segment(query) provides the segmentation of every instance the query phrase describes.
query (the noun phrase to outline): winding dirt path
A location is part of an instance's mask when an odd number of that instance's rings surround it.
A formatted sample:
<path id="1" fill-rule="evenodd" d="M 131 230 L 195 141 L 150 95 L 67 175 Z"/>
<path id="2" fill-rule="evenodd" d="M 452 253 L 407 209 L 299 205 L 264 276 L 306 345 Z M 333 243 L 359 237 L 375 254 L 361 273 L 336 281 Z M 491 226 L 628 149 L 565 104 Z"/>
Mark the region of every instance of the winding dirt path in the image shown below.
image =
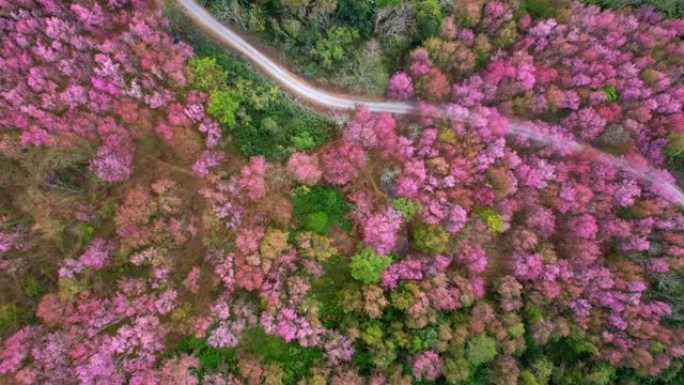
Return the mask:
<path id="1" fill-rule="evenodd" d="M 417 106 L 415 102 L 381 100 L 332 92 L 314 86 L 299 76 L 291 72 L 253 46 L 238 34 L 218 20 L 194 0 L 176 0 L 184 14 L 199 28 L 226 47 L 238 54 L 258 68 L 269 78 L 303 102 L 311 105 L 334 110 L 351 110 L 358 104 L 363 104 L 372 112 L 387 112 L 403 115 L 412 115 L 417 113 Z M 509 135 L 529 139 L 543 144 L 570 150 L 574 152 L 589 152 L 597 159 L 605 161 L 650 185 L 653 190 L 671 201 L 684 207 L 684 192 L 675 184 L 674 179 L 667 180 L 662 172 L 649 167 L 637 167 L 625 159 L 606 154 L 588 145 L 573 141 L 556 142 L 553 136 L 540 132 L 524 122 L 509 120 Z"/>

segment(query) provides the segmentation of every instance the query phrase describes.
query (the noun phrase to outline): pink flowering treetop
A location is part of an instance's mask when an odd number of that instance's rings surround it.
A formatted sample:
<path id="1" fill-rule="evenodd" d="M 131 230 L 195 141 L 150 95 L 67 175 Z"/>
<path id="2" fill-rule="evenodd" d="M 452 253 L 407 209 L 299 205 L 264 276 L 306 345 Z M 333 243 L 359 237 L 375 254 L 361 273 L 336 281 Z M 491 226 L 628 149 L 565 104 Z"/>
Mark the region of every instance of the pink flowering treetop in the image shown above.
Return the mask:
<path id="1" fill-rule="evenodd" d="M 350 141 L 343 141 L 335 148 L 330 150 L 323 155 L 323 175 L 325 180 L 331 184 L 340 185 L 345 185 L 354 179 L 357 175 L 357 170 L 366 164 L 366 156 L 363 149 L 359 143 Z"/>
<path id="2" fill-rule="evenodd" d="M 255 156 L 250 158 L 249 164 L 241 169 L 238 183 L 240 187 L 244 192 L 247 199 L 251 201 L 257 201 L 264 197 L 266 190 L 264 179 L 267 165 L 264 157 L 260 156 Z"/>
<path id="3" fill-rule="evenodd" d="M 373 247 L 378 254 L 382 255 L 387 254 L 392 251 L 396 243 L 397 238 L 397 234 L 401 227 L 403 217 L 401 213 L 390 207 L 382 211 L 369 217 L 363 224 L 364 233 L 363 241 L 366 246 Z"/>
<path id="4" fill-rule="evenodd" d="M 403 72 L 398 72 L 393 75 L 390 79 L 387 86 L 387 93 L 389 97 L 396 99 L 408 99 L 412 97 L 414 93 L 413 82 L 411 78 L 407 74 Z"/>
<path id="5" fill-rule="evenodd" d="M 320 170 L 318 157 L 315 154 L 310 156 L 303 153 L 294 152 L 288 160 L 287 165 L 288 170 L 298 182 L 308 184 L 315 184 L 319 182 L 323 172 Z"/>

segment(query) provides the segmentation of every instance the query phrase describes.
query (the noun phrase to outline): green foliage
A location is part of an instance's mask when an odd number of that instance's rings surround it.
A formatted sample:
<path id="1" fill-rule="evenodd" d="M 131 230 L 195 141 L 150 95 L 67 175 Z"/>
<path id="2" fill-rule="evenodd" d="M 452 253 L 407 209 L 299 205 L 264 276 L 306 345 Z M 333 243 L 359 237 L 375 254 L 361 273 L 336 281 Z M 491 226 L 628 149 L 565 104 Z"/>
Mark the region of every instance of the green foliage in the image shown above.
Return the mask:
<path id="1" fill-rule="evenodd" d="M 362 48 L 354 50 L 334 72 L 330 78 L 333 83 L 359 94 L 380 95 L 384 94 L 389 76 L 389 72 L 386 65 L 387 60 L 383 60 L 390 54 L 385 50 L 384 51 L 378 41 L 374 40 L 366 43 Z"/>
<path id="2" fill-rule="evenodd" d="M 417 202 L 403 197 L 392 200 L 391 204 L 393 208 L 400 212 L 406 221 L 410 221 L 414 216 L 416 214 L 421 210 L 421 205 Z"/>
<path id="3" fill-rule="evenodd" d="M 238 95 L 233 90 L 215 90 L 210 93 L 210 100 L 207 111 L 214 118 L 220 123 L 229 128 L 235 127 L 236 119 L 235 115 L 240 103 Z"/>
<path id="4" fill-rule="evenodd" d="M 351 221 L 345 217 L 349 209 L 349 205 L 336 187 L 328 185 L 317 185 L 309 186 L 303 185 L 294 189 L 291 198 L 294 217 L 300 228 L 304 228 L 310 230 L 315 231 L 322 235 L 327 234 L 327 225 L 334 224 L 340 226 L 343 230 L 351 231 Z M 326 224 L 326 230 L 322 228 L 324 218 L 327 219 Z"/>
<path id="5" fill-rule="evenodd" d="M 574 352 L 578 354 L 589 353 L 590 355 L 599 356 L 599 348 L 588 340 L 570 339 L 568 341 L 569 346 L 572 350 Z"/>
<path id="6" fill-rule="evenodd" d="M 344 27 L 335 27 L 328 31 L 325 38 L 318 40 L 310 52 L 313 58 L 319 60 L 324 68 L 328 70 L 332 69 L 333 65 L 338 63 L 348 55 L 351 45 L 359 39 L 359 34 L 356 29 Z"/>
<path id="7" fill-rule="evenodd" d="M 486 208 L 481 208 L 476 210 L 475 214 L 485 221 L 491 232 L 500 233 L 504 231 L 504 226 L 503 219 L 500 214 L 488 207 Z"/>
<path id="8" fill-rule="evenodd" d="M 348 24 L 350 28 L 352 28 L 358 31 L 360 35 L 366 38 L 370 37 L 373 31 L 373 1 L 369 0 L 338 0 L 338 5 L 334 16 L 336 20 L 344 24 Z"/>
<path id="9" fill-rule="evenodd" d="M 242 336 L 238 348 L 239 350 L 261 359 L 264 364 L 277 363 L 283 372 L 283 384 L 295 384 L 300 379 L 307 375 L 312 367 L 316 364 L 322 362 L 322 351 L 318 348 L 309 348 L 300 346 L 297 342 L 287 343 L 283 338 L 265 333 L 262 328 L 253 328 L 245 331 Z"/>
<path id="10" fill-rule="evenodd" d="M 437 254 L 444 253 L 447 249 L 449 241 L 449 235 L 440 225 L 424 225 L 422 224 L 417 226 L 413 234 L 413 246 L 419 251 L 426 254 Z"/>
<path id="11" fill-rule="evenodd" d="M 466 358 L 472 365 L 477 366 L 489 362 L 496 357 L 497 353 L 495 340 L 484 333 L 479 333 L 468 340 L 466 350 Z"/>
<path id="12" fill-rule="evenodd" d="M 83 222 L 69 223 L 56 219 L 51 222 L 48 231 L 44 234 L 45 238 L 53 242 L 59 251 L 66 255 L 73 255 L 87 245 L 94 237 L 96 230 L 92 225 Z"/>
<path id="13" fill-rule="evenodd" d="M 284 0 L 251 2 L 239 0 L 201 0 L 203 4 L 222 22 L 235 24 L 244 30 L 261 32 L 255 36 L 283 51 L 292 68 L 297 72 L 315 79 L 323 84 L 342 87 L 354 92 L 379 95 L 383 93 L 390 72 L 386 66 L 396 70 L 402 66 L 395 58 L 401 57 L 410 47 L 414 37 L 376 31 L 377 15 L 376 10 L 381 7 L 392 7 L 400 4 L 399 0 L 383 0 L 379 2 L 371 0 Z M 382 41 L 382 48 L 375 42 Z M 413 33 L 414 27 L 408 28 Z M 364 45 L 363 49 L 355 48 Z"/>
<path id="14" fill-rule="evenodd" d="M 612 383 L 612 379 L 615 374 L 615 368 L 607 364 L 599 364 L 592 368 L 589 373 L 586 377 L 587 384 L 594 385 L 608 385 Z"/>
<path id="15" fill-rule="evenodd" d="M 607 101 L 613 103 L 611 102 L 615 102 L 618 98 L 618 93 L 614 86 L 606 86 L 601 89 L 605 93 Z"/>
<path id="16" fill-rule="evenodd" d="M 235 148 L 246 157 L 263 155 L 270 161 L 280 161 L 286 159 L 294 150 L 301 151 L 313 149 L 324 143 L 331 135 L 333 124 L 329 119 L 318 115 L 291 100 L 239 58 L 229 54 L 225 50 L 192 26 L 182 14 L 170 8 L 167 13 L 177 31 L 191 44 L 196 55 L 189 63 L 186 69 L 189 74 L 190 86 L 202 90 L 206 89 L 211 97 L 207 112 L 218 120 L 224 126 L 232 129 Z M 225 2 L 215 7 L 227 7 L 230 2 Z M 251 13 L 258 12 L 249 8 Z"/>
<path id="17" fill-rule="evenodd" d="M 416 3 L 417 15 L 416 17 L 419 29 L 419 37 L 421 41 L 427 38 L 438 34 L 441 22 L 444 17 L 444 13 L 437 0 L 423 0 Z"/>
<path id="18" fill-rule="evenodd" d="M 32 298 L 36 298 L 48 291 L 46 284 L 32 276 L 28 276 L 26 280 L 24 288 L 24 292 L 27 296 Z"/>
<path id="19" fill-rule="evenodd" d="M 367 284 L 379 282 L 381 272 L 390 265 L 392 261 L 391 257 L 377 255 L 372 248 L 366 248 L 359 253 L 353 256 L 350 263 L 351 275 L 353 278 Z"/>
<path id="20" fill-rule="evenodd" d="M 392 306 L 399 310 L 407 310 L 413 305 L 414 301 L 414 296 L 412 292 L 406 289 L 404 284 L 401 284 L 398 289 L 394 290 L 390 294 L 390 299 Z"/>
<path id="21" fill-rule="evenodd" d="M 380 344 L 383 340 L 383 326 L 380 322 L 376 321 L 368 321 L 362 325 L 360 336 L 361 340 L 366 344 L 371 346 Z"/>
<path id="22" fill-rule="evenodd" d="M 539 385 L 534 375 L 531 371 L 527 370 L 522 370 L 519 376 L 519 385 Z"/>
<path id="23" fill-rule="evenodd" d="M 350 280 L 349 264 L 339 256 L 332 256 L 324 265 L 324 275 L 314 280 L 313 279 L 311 292 L 315 294 L 315 298 L 318 302 L 319 318 L 325 328 L 339 328 L 345 313 L 341 301 L 341 294 L 344 287 Z"/>
<path id="24" fill-rule="evenodd" d="M 684 133 L 675 132 L 671 132 L 668 136 L 668 142 L 664 148 L 664 152 L 666 156 L 671 157 L 677 157 L 681 156 L 684 152 Z"/>
<path id="25" fill-rule="evenodd" d="M 396 5 L 401 3 L 401 0 L 377 0 L 375 4 L 379 7 L 384 7 L 390 5 Z"/>
<path id="26" fill-rule="evenodd" d="M 28 322 L 30 315 L 23 309 L 12 303 L 0 304 L 0 336 L 4 336 L 9 334 Z"/>
<path id="27" fill-rule="evenodd" d="M 372 364 L 377 368 L 381 369 L 385 369 L 390 368 L 390 365 L 395 362 L 398 357 L 398 350 L 394 342 L 390 340 L 384 339 L 382 342 L 376 345 L 371 348 L 372 356 Z"/>
<path id="28" fill-rule="evenodd" d="M 308 230 L 313 231 L 321 235 L 326 235 L 328 226 L 328 214 L 324 212 L 316 212 L 310 214 L 306 216 L 304 223 L 304 229 Z"/>
<path id="29" fill-rule="evenodd" d="M 411 343 L 410 352 L 415 353 L 422 350 L 426 350 L 434 348 L 439 341 L 439 334 L 435 327 L 427 327 L 425 328 L 416 330 L 414 335 L 412 336 Z"/>
<path id="30" fill-rule="evenodd" d="M 584 3 L 596 4 L 604 8 L 608 8 L 619 9 L 628 6 L 634 7 L 648 5 L 655 7 L 660 12 L 666 16 L 672 18 L 684 16 L 684 1 L 680 0 L 583 0 Z"/>
<path id="31" fill-rule="evenodd" d="M 187 61 L 186 70 L 188 74 L 189 81 L 193 88 L 208 92 L 216 90 L 222 87 L 227 82 L 227 74 L 216 61 L 216 57 L 204 57 L 194 56 Z"/>
<path id="32" fill-rule="evenodd" d="M 77 222 L 73 228 L 73 232 L 79 244 L 84 245 L 89 244 L 92 240 L 95 233 L 95 228 L 87 223 L 83 222 Z"/>
<path id="33" fill-rule="evenodd" d="M 206 338 L 196 338 L 193 336 L 187 336 L 180 342 L 174 351 L 174 354 L 181 354 L 183 353 L 196 356 L 200 364 L 199 368 L 196 369 L 196 373 L 201 380 L 206 373 L 216 372 L 217 370 L 237 372 L 237 358 L 236 349 L 232 348 L 215 348 L 211 347 L 206 344 Z"/>
<path id="34" fill-rule="evenodd" d="M 237 115 L 243 116 L 244 123 L 239 121 L 239 128 L 235 135 L 236 142 L 241 153 L 247 157 L 257 155 L 264 155 L 269 161 L 284 160 L 291 154 L 293 149 L 299 151 L 309 150 L 318 147 L 326 141 L 331 133 L 332 123 L 320 117 L 304 114 L 283 101 L 271 102 L 275 111 L 270 112 L 264 111 L 255 112 L 253 116 L 264 116 L 256 124 L 251 116 L 246 116 L 244 110 Z M 295 118 L 294 114 L 303 115 Z"/>
<path id="35" fill-rule="evenodd" d="M 311 136 L 310 132 L 304 131 L 292 137 L 292 142 L 296 150 L 301 152 L 307 150 L 311 149 L 315 147 L 315 140 Z"/>
<path id="36" fill-rule="evenodd" d="M 557 0 L 525 0 L 521 1 L 521 5 L 515 13 L 515 16 L 519 16 L 522 15 L 526 12 L 532 16 L 536 18 L 547 19 L 552 18 L 556 18 L 560 9 L 563 9 L 559 5 Z"/>
<path id="37" fill-rule="evenodd" d="M 354 353 L 352 357 L 352 362 L 357 369 L 360 375 L 369 375 L 373 369 L 373 361 L 374 363 L 373 355 L 368 346 L 360 341 L 357 341 L 354 345 Z"/>

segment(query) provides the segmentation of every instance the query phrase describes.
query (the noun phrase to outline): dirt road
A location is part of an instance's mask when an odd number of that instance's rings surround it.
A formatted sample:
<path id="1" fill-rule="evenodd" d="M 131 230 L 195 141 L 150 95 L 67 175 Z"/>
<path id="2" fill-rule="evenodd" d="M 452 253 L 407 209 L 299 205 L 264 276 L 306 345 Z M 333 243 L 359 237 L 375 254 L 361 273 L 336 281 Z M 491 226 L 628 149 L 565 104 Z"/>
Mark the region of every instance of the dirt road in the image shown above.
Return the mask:
<path id="1" fill-rule="evenodd" d="M 206 33 L 257 67 L 270 79 L 303 102 L 316 106 L 336 110 L 351 110 L 359 103 L 363 104 L 371 111 L 408 115 L 417 113 L 417 106 L 415 102 L 380 100 L 331 92 L 314 86 L 299 76 L 291 72 L 256 48 L 227 26 L 220 22 L 194 0 L 176 0 L 181 9 L 190 20 Z M 667 174 L 649 167 L 637 167 L 623 158 L 619 158 L 599 151 L 588 145 L 573 141 L 560 143 L 554 143 L 555 138 L 533 129 L 528 123 L 510 120 L 509 125 L 509 135 L 526 138 L 552 146 L 557 146 L 577 152 L 587 151 L 592 153 L 596 159 L 607 161 L 617 168 L 649 185 L 654 192 L 684 207 L 684 193 Z"/>

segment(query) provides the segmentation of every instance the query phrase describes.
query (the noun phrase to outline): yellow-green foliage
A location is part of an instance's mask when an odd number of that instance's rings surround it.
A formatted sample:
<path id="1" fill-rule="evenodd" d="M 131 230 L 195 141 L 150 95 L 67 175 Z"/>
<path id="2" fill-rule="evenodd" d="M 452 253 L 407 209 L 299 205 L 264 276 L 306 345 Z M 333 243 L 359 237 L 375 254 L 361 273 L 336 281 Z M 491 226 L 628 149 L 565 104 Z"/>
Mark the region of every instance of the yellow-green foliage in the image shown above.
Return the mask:
<path id="1" fill-rule="evenodd" d="M 411 220 L 415 214 L 417 214 L 421 209 L 421 205 L 417 202 L 403 197 L 392 200 L 392 207 L 401 213 L 405 220 Z"/>
<path id="2" fill-rule="evenodd" d="M 234 128 L 236 121 L 235 115 L 240 103 L 240 99 L 234 91 L 222 90 L 215 90 L 210 93 L 210 100 L 207 112 L 219 122 L 229 128 Z"/>
<path id="3" fill-rule="evenodd" d="M 383 256 L 376 254 L 372 248 L 365 248 L 364 250 L 352 257 L 350 265 L 352 278 L 367 284 L 371 283 L 375 283 L 379 281 L 381 272 L 391 263 L 391 258 L 388 256 Z"/>
<path id="4" fill-rule="evenodd" d="M 487 224 L 491 232 L 500 233 L 504 231 L 504 227 L 503 218 L 497 212 L 490 208 L 482 208 L 475 211 L 475 213 Z"/>
<path id="5" fill-rule="evenodd" d="M 439 225 L 420 225 L 415 229 L 413 236 L 414 241 L 413 246 L 420 252 L 428 254 L 437 254 L 444 253 L 447 249 L 450 237 L 448 233 Z"/>
<path id="6" fill-rule="evenodd" d="M 263 258 L 272 260 L 282 253 L 288 245 L 287 241 L 288 239 L 288 233 L 277 229 L 268 228 L 261 242 L 260 247 L 260 252 Z"/>
<path id="7" fill-rule="evenodd" d="M 673 132 L 668 135 L 668 142 L 664 149 L 665 154 L 671 157 L 681 156 L 684 152 L 684 133 Z"/>
<path id="8" fill-rule="evenodd" d="M 217 63 L 215 57 L 205 57 L 195 56 L 188 60 L 186 66 L 186 70 L 190 83 L 195 88 L 207 92 L 219 89 L 224 86 L 224 85 L 227 80 L 227 74 Z"/>
<path id="9" fill-rule="evenodd" d="M 323 262 L 327 261 L 329 257 L 337 254 L 337 250 L 332 246 L 329 238 L 310 231 L 298 233 L 296 236 L 296 241 L 299 248 L 299 252 L 302 257 L 314 259 Z"/>

